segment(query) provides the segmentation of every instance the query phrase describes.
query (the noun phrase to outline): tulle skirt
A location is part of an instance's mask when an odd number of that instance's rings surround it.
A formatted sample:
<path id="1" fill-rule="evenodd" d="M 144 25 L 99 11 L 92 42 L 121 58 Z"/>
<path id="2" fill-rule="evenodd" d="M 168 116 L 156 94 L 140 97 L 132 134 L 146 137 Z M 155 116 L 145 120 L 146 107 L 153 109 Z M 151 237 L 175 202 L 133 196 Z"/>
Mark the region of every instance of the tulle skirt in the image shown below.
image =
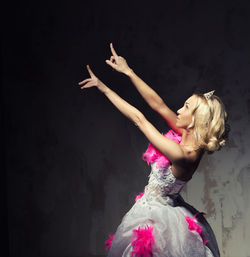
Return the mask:
<path id="1" fill-rule="evenodd" d="M 146 201 L 147 200 L 144 194 L 140 199 L 137 200 L 130 210 L 126 213 L 117 229 L 113 239 L 112 244 L 108 252 L 108 257 L 130 257 L 132 256 L 141 257 L 145 256 L 132 255 L 135 249 L 133 246 L 133 231 L 150 228 L 152 229 L 153 239 L 151 246 L 152 250 L 148 256 L 159 257 L 219 257 L 219 251 L 213 231 L 203 215 L 190 205 L 186 203 L 180 195 L 174 198 L 170 197 L 168 203 L 163 204 L 157 200 Z M 202 237 L 195 229 L 190 227 L 192 225 L 187 222 L 187 217 L 193 218 L 194 216 L 197 224 L 202 230 Z"/>

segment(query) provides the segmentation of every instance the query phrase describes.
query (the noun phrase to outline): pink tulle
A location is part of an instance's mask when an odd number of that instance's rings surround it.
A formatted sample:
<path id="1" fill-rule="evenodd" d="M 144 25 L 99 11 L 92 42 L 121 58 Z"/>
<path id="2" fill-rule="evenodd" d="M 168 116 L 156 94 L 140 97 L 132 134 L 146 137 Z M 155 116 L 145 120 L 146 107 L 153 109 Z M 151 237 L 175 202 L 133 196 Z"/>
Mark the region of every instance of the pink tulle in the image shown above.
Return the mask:
<path id="1" fill-rule="evenodd" d="M 152 257 L 153 255 L 152 250 L 152 246 L 154 243 L 153 227 L 147 225 L 145 226 L 147 227 L 143 228 L 138 227 L 138 229 L 134 229 L 133 232 L 132 236 L 132 240 L 131 244 L 133 248 L 133 250 L 130 255 L 131 257 L 135 256 L 136 257 Z"/>
<path id="2" fill-rule="evenodd" d="M 150 143 L 149 142 L 147 150 L 145 152 L 142 156 L 143 161 L 147 161 L 148 165 L 157 161 L 157 168 L 164 166 L 165 168 L 170 163 L 167 157 L 164 155 Z M 181 136 L 176 133 L 172 130 L 170 130 L 166 133 L 162 135 L 178 143 L 178 145 L 181 141 Z"/>
<path id="3" fill-rule="evenodd" d="M 109 239 L 105 241 L 105 246 L 106 244 L 105 250 L 111 249 L 110 248 L 112 244 L 113 238 L 114 240 L 114 235 L 109 235 Z"/>
<path id="4" fill-rule="evenodd" d="M 143 192 L 139 194 L 138 194 L 135 199 L 135 202 L 137 202 L 137 200 L 141 198 L 144 194 L 144 192 Z"/>
<path id="5" fill-rule="evenodd" d="M 188 229 L 192 231 L 192 230 L 197 232 L 201 237 L 203 241 L 204 246 L 208 241 L 209 240 L 205 240 L 203 235 L 202 232 L 202 228 L 197 222 L 196 218 L 195 218 L 198 213 L 196 213 L 193 218 L 188 217 L 190 216 L 185 216 L 185 218 L 188 223 L 189 224 Z"/>

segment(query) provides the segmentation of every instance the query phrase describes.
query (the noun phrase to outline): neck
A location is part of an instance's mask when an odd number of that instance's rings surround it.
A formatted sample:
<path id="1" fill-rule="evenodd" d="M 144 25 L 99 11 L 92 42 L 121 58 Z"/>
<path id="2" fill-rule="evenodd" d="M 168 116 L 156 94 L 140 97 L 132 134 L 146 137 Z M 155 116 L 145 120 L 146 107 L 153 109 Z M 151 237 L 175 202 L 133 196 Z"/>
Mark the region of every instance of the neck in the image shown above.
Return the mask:
<path id="1" fill-rule="evenodd" d="M 201 148 L 197 146 L 197 142 L 192 130 L 191 132 L 184 129 L 182 135 L 182 139 L 179 145 L 180 145 L 187 150 L 194 151 L 198 154 L 198 159 L 199 161 L 202 157 L 204 153 L 204 149 Z"/>
<path id="2" fill-rule="evenodd" d="M 185 129 L 184 128 L 182 135 L 182 141 L 181 139 L 180 145 L 184 146 L 188 146 L 192 147 L 191 146 L 195 147 L 196 145 L 196 141 L 194 136 L 193 131 L 188 131 Z"/>

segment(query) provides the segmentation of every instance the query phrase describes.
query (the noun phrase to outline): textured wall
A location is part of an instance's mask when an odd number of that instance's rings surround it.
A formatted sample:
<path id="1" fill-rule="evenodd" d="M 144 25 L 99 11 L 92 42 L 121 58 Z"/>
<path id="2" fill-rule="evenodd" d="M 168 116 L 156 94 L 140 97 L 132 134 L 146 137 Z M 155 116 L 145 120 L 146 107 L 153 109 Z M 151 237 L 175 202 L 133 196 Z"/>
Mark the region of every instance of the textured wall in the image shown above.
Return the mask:
<path id="1" fill-rule="evenodd" d="M 93 2 L 83 1 L 71 3 L 65 1 L 48 3 L 43 1 L 9 4 L 3 16 L 4 26 L 3 30 L 4 38 L 2 46 L 3 64 L 3 83 L 2 92 L 6 181 L 9 249 L 10 256 L 105 256 L 104 243 L 109 233 L 114 233 L 122 218 L 133 204 L 135 195 L 142 191 L 147 182 L 150 169 L 141 157 L 147 146 L 148 142 L 144 135 L 95 88 L 80 91 L 75 83 L 88 76 L 85 65 L 89 63 L 96 75 L 128 102 L 138 108 L 159 131 L 166 132 L 168 128 L 163 120 L 149 108 L 126 77 L 111 70 L 104 62 L 110 55 L 108 43 L 113 42 L 119 54 L 125 57 L 132 68 L 159 93 L 169 107 L 177 111 L 197 86 L 209 90 L 215 89 L 218 96 L 222 98 L 228 111 L 231 128 L 230 140 L 225 148 L 215 154 L 204 157 L 198 170 L 183 192 L 182 196 L 199 210 L 207 213 L 207 218 L 216 234 L 222 257 L 250 257 L 249 239 L 250 235 L 249 209 L 250 163 L 249 159 L 250 65 L 250 4 L 246 1 L 186 1 L 182 0 L 153 4 L 128 1 L 122 4 L 114 1 Z"/>

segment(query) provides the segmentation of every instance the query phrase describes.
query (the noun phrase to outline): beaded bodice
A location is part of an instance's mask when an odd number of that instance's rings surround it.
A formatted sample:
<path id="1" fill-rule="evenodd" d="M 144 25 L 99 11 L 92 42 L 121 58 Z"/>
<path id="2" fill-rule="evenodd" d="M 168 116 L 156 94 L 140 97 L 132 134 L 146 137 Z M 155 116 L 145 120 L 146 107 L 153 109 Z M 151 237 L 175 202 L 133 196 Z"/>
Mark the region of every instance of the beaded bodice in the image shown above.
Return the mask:
<path id="1" fill-rule="evenodd" d="M 158 198 L 158 201 L 159 200 L 164 203 L 164 202 L 169 200 L 170 195 L 172 200 L 173 199 L 178 195 L 186 183 L 186 181 L 178 180 L 180 179 L 175 178 L 172 172 L 170 164 L 169 166 L 157 168 L 157 162 L 156 162 L 152 164 L 151 165 L 151 172 L 149 176 L 149 179 L 148 184 L 145 188 L 145 196 L 147 200 L 151 200 L 153 198 Z"/>

